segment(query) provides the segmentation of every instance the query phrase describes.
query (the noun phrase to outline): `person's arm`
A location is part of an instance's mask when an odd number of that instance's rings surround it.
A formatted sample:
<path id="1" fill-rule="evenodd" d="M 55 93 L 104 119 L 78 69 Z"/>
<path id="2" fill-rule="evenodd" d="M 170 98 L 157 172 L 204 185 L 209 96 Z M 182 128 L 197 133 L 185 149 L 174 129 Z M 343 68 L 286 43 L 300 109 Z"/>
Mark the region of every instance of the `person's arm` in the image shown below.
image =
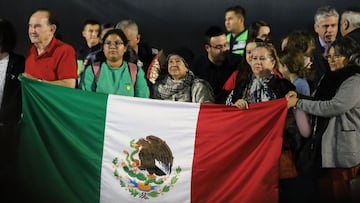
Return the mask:
<path id="1" fill-rule="evenodd" d="M 348 111 L 356 105 L 360 100 L 360 92 L 358 87 L 360 83 L 360 77 L 358 74 L 357 76 L 353 76 L 349 78 L 342 83 L 335 96 L 331 100 L 323 101 L 314 101 L 303 99 L 299 99 L 296 103 L 296 107 L 303 110 L 308 113 L 313 115 L 327 117 L 331 117 L 339 115 Z"/>
<path id="2" fill-rule="evenodd" d="M 73 88 L 75 88 L 76 82 L 76 80 L 74 79 L 67 79 L 51 81 L 43 80 L 38 79 L 27 73 L 23 73 L 23 77 L 24 76 L 31 79 L 37 80 L 48 83 L 62 86 Z"/>
<path id="3" fill-rule="evenodd" d="M 43 82 L 47 82 L 48 83 L 62 86 L 71 88 L 75 88 L 76 84 L 76 80 L 72 78 L 70 79 L 65 79 L 61 80 L 49 81 L 43 80 Z"/>
<path id="4" fill-rule="evenodd" d="M 192 102 L 195 103 L 214 103 L 214 94 L 212 89 L 210 85 L 207 81 L 199 79 L 195 79 L 193 84 L 191 88 L 191 92 Z"/>

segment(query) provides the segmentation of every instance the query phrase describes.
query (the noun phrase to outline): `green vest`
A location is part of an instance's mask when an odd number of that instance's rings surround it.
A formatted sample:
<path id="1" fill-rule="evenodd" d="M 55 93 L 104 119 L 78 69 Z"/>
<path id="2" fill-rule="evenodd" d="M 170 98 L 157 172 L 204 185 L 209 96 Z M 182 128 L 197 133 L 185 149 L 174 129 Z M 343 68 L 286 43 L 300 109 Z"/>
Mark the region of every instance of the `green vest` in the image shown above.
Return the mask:
<path id="1" fill-rule="evenodd" d="M 235 41 L 234 39 L 232 44 L 231 40 L 232 36 L 231 33 L 228 33 L 227 36 L 227 42 L 230 43 L 230 48 L 232 52 L 232 53 L 237 54 L 244 55 L 245 45 L 246 47 L 246 42 L 248 35 L 248 30 L 245 30 L 237 36 L 236 35 Z"/>

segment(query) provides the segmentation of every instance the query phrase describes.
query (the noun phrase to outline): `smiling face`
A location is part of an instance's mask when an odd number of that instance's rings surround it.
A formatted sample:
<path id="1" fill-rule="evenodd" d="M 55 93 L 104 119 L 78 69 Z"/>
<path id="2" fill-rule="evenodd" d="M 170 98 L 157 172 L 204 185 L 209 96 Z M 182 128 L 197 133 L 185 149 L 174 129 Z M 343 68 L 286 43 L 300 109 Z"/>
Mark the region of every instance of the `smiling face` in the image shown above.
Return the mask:
<path id="1" fill-rule="evenodd" d="M 171 75 L 173 79 L 178 80 L 179 80 L 185 77 L 187 72 L 188 72 L 188 69 L 185 64 L 182 58 L 178 55 L 174 55 L 176 54 L 172 55 L 171 55 L 168 60 L 168 71 L 170 75 Z"/>
<path id="2" fill-rule="evenodd" d="M 246 51 L 245 56 L 246 54 L 246 60 L 248 64 L 250 64 L 252 59 L 252 52 L 256 46 L 256 42 L 248 42 L 246 45 Z"/>
<path id="3" fill-rule="evenodd" d="M 252 52 L 252 59 L 250 63 L 251 69 L 254 75 L 258 78 L 268 75 L 274 68 L 275 64 L 275 60 L 270 56 L 270 52 L 264 47 L 256 47 Z"/>
<path id="4" fill-rule="evenodd" d="M 327 58 L 330 68 L 331 71 L 335 71 L 341 69 L 345 67 L 347 63 L 347 60 L 345 56 L 341 55 L 336 53 L 334 47 L 331 47 L 329 50 L 329 52 L 326 58 Z"/>
<path id="5" fill-rule="evenodd" d="M 36 46 L 38 45 L 47 46 L 50 42 L 53 37 L 56 30 L 56 25 L 52 24 L 49 23 L 49 13 L 45 11 L 37 11 L 30 17 L 28 25 L 28 33 L 31 43 L 35 44 Z"/>

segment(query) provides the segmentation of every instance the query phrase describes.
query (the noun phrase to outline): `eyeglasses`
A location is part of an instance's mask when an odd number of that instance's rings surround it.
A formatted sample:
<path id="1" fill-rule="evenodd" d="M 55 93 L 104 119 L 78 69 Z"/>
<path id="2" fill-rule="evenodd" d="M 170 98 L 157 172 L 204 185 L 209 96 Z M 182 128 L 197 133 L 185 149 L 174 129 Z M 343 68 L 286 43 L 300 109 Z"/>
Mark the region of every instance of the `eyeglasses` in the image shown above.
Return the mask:
<path id="1" fill-rule="evenodd" d="M 214 45 L 209 44 L 209 46 L 215 49 L 222 50 L 226 49 L 230 47 L 228 43 L 222 45 L 218 45 L 212 46 Z"/>
<path id="2" fill-rule="evenodd" d="M 325 58 L 328 60 L 332 60 L 332 59 L 336 60 L 342 57 L 345 57 L 343 56 L 338 54 L 332 55 L 328 54 L 330 55 L 326 55 Z"/>
<path id="3" fill-rule="evenodd" d="M 108 47 L 112 46 L 113 45 L 116 47 L 118 47 L 124 44 L 123 42 L 119 41 L 111 42 L 113 41 L 106 41 L 104 44 Z"/>

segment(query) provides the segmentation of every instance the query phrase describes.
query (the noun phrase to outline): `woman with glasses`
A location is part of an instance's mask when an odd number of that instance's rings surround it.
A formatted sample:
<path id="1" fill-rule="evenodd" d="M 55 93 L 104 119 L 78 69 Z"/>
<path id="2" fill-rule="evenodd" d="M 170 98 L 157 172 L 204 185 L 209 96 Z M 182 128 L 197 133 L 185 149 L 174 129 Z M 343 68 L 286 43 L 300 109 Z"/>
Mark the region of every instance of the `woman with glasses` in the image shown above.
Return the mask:
<path id="1" fill-rule="evenodd" d="M 345 37 L 335 40 L 332 44 L 326 57 L 328 61 L 331 71 L 327 72 L 322 78 L 313 98 L 306 98 L 297 94 L 296 92 L 289 92 L 287 96 L 289 108 L 295 107 L 304 111 L 312 115 L 312 123 L 313 131 L 311 136 L 320 138 L 319 144 L 319 169 L 315 166 L 306 172 L 314 174 L 320 184 L 320 202 L 351 202 L 350 184 L 350 180 L 356 176 L 360 167 L 360 95 L 359 89 L 360 81 L 360 45 L 350 38 Z M 309 162 L 305 158 L 302 162 Z"/>
<path id="2" fill-rule="evenodd" d="M 146 79 L 145 78 L 145 72 L 134 64 L 128 62 L 129 58 L 128 47 L 128 41 L 124 33 L 119 29 L 112 29 L 105 34 L 103 40 L 103 52 L 105 56 L 105 61 L 98 63 L 94 63 L 86 67 L 86 68 L 81 77 L 80 88 L 84 90 L 96 92 L 129 96 L 148 98 L 150 94 Z"/>
<path id="3" fill-rule="evenodd" d="M 226 105 L 233 105 L 239 108 L 244 109 L 249 109 L 249 103 L 253 103 L 262 102 L 284 97 L 286 93 L 290 90 L 294 90 L 296 88 L 291 83 L 291 82 L 285 79 L 282 79 L 274 73 L 275 68 L 277 71 L 279 64 L 279 60 L 275 49 L 272 44 L 262 43 L 257 43 L 256 47 L 252 50 L 252 57 L 250 63 L 250 70 L 248 70 L 249 74 L 244 78 L 237 81 L 235 87 L 228 96 L 226 101 Z"/>

